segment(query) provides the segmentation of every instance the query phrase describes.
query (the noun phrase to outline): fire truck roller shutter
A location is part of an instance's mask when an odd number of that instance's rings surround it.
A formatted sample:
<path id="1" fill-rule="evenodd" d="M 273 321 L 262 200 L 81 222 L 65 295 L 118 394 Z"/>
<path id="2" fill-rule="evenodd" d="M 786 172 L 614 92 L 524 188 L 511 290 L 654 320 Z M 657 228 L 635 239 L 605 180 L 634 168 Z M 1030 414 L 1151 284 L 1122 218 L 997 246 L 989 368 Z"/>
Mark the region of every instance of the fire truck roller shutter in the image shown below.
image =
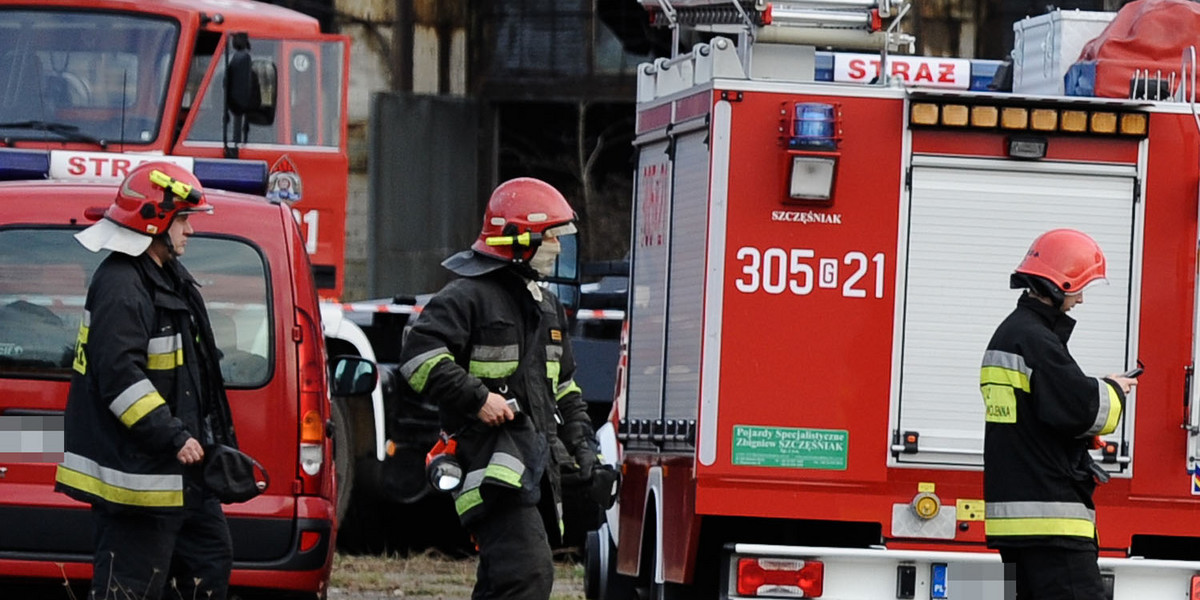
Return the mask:
<path id="1" fill-rule="evenodd" d="M 696 301 L 704 295 L 708 210 L 709 155 L 706 128 L 679 135 L 676 140 L 670 217 L 672 233 L 667 291 L 668 315 L 663 418 L 688 421 L 696 419 L 700 384 L 700 366 L 704 302 Z"/>
<path id="2" fill-rule="evenodd" d="M 627 418 L 631 420 L 653 420 L 661 418 L 665 337 L 666 290 L 668 251 L 671 232 L 667 226 L 673 181 L 672 168 L 667 139 L 662 139 L 640 146 L 635 186 L 635 209 L 633 217 L 632 285 L 631 289 L 629 359 L 627 395 L 644 399 L 628 405 Z"/>
<path id="3" fill-rule="evenodd" d="M 979 399 L 980 361 L 994 327 L 1013 309 L 1018 292 L 1008 290 L 1008 278 L 1035 237 L 1050 229 L 1068 227 L 1084 231 L 1098 241 L 1108 259 L 1109 284 L 1088 291 L 1086 309 L 1070 313 L 1078 322 L 1071 339 L 1072 352 L 1086 374 L 1102 375 L 1130 363 L 1137 354 L 1137 322 L 1139 275 L 1132 267 L 1141 263 L 1142 204 L 1135 201 L 1137 171 L 1133 165 L 1056 163 L 924 156 L 913 157 L 911 193 L 903 207 L 908 221 L 901 229 L 899 265 L 903 272 L 903 312 L 897 322 L 896 351 L 901 353 L 896 432 L 920 432 L 917 453 L 898 452 L 896 462 L 982 465 L 984 405 Z M 1122 420 L 1112 438 L 1130 442 L 1132 433 Z"/>

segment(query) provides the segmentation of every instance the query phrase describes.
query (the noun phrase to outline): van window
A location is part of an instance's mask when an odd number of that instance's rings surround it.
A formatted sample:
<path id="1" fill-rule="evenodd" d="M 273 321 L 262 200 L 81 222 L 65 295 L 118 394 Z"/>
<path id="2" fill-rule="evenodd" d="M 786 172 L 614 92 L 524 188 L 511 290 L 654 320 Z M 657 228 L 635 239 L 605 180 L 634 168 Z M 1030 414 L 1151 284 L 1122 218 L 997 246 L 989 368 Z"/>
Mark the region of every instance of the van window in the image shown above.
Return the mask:
<path id="1" fill-rule="evenodd" d="M 56 228 L 9 228 L 0 229 L 0 377 L 70 379 L 74 348 L 89 280 L 107 252 L 92 254 L 70 237 L 77 230 Z M 269 285 L 265 263 L 258 249 L 244 240 L 196 235 L 191 238 L 183 262 L 200 284 L 212 321 L 217 344 L 222 353 L 221 368 L 226 384 L 232 387 L 261 387 L 269 378 L 273 352 L 270 332 Z"/>

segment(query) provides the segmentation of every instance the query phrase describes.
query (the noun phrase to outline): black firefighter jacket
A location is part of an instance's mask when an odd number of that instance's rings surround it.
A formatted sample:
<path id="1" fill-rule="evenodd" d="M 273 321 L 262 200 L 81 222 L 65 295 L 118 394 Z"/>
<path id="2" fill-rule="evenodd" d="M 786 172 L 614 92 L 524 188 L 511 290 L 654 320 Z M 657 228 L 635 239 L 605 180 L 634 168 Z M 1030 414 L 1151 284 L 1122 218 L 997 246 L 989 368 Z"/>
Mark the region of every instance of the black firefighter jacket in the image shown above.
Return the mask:
<path id="1" fill-rule="evenodd" d="M 981 389 L 986 409 L 986 428 L 984 458 L 985 528 L 989 547 L 1051 546 L 1083 550 L 1096 550 L 1093 462 L 1088 452 L 1094 436 L 1114 432 L 1120 418 L 1125 398 L 1118 384 L 1107 379 L 1086 376 L 1066 349 L 1075 321 L 1061 311 L 1025 294 L 1019 300 L 1016 308 L 995 331 L 982 361 Z"/>
<path id="2" fill-rule="evenodd" d="M 580 389 L 573 380 L 575 363 L 566 329 L 567 322 L 562 305 L 554 294 L 543 290 L 541 301 L 535 301 L 521 277 L 508 267 L 475 276 L 455 279 L 430 300 L 403 341 L 399 371 L 412 389 L 436 402 L 443 430 L 458 436 L 457 456 L 465 474 L 463 488 L 455 493 L 456 510 L 465 526 L 486 515 L 488 497 L 507 489 L 531 504 L 539 502 L 539 485 L 543 471 L 551 483 L 557 515 L 546 515 L 562 525 L 560 466 L 573 464 L 570 454 L 594 437 Z M 518 399 L 521 413 L 516 420 L 495 428 L 484 425 L 475 417 L 490 391 Z"/>
<path id="3" fill-rule="evenodd" d="M 190 435 L 206 447 L 214 442 L 236 446 L 228 405 L 217 362 L 218 356 L 205 308 L 194 280 L 177 260 L 169 261 L 160 269 L 146 253 L 134 258 L 114 251 L 98 266 L 89 288 L 75 351 L 74 369 L 65 416 L 65 456 L 57 470 L 55 489 L 83 502 L 156 510 L 173 510 L 183 507 L 183 468 L 175 456 Z"/>

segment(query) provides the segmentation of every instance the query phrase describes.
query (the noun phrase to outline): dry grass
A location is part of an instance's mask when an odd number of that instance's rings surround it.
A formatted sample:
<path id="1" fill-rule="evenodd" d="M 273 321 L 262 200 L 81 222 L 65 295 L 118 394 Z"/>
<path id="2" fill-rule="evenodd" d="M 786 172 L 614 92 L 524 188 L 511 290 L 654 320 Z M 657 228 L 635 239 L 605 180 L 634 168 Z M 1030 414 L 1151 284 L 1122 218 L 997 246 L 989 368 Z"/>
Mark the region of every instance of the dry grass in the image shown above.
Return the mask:
<path id="1" fill-rule="evenodd" d="M 331 600 L 398 598 L 409 600 L 450 600 L 469 599 L 475 579 L 476 558 L 452 558 L 433 550 L 406 556 L 371 556 L 339 554 L 335 556 L 329 594 Z M 551 600 L 583 600 L 583 566 L 563 559 L 556 562 L 556 577 Z"/>

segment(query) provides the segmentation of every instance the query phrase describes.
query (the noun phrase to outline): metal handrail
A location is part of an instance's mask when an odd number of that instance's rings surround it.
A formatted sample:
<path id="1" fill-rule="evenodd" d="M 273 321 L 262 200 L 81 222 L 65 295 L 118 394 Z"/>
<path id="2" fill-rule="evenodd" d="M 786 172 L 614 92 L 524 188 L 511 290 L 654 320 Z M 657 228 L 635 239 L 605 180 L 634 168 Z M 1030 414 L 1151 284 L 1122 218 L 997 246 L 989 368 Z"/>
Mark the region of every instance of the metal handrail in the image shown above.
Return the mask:
<path id="1" fill-rule="evenodd" d="M 1181 60 L 1180 97 L 1181 101 L 1187 102 L 1189 106 L 1198 130 L 1200 132 L 1200 113 L 1197 112 L 1196 101 L 1196 88 L 1197 54 L 1195 46 L 1190 46 L 1185 49 Z M 1190 70 L 1190 87 L 1188 86 L 1189 76 Z"/>

